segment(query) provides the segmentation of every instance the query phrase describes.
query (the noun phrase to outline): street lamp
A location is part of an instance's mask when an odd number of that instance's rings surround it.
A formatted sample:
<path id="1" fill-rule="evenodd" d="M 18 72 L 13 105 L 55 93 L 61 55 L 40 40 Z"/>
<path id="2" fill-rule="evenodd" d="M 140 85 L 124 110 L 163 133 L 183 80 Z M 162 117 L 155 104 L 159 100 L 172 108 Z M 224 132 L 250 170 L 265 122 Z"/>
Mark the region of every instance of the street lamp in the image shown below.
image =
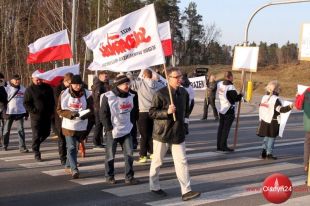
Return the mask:
<path id="1" fill-rule="evenodd" d="M 284 0 L 282 1 L 272 1 L 262 6 L 255 10 L 253 14 L 250 17 L 245 30 L 245 40 L 243 45 L 245 48 L 248 44 L 248 33 L 250 24 L 255 15 L 260 11 L 265 8 L 274 5 L 286 4 L 301 3 L 310 2 L 310 0 Z M 241 100 L 238 105 L 238 109 L 237 114 L 235 132 L 234 139 L 234 143 L 233 147 L 236 148 L 238 134 L 239 118 L 241 106 Z M 241 88 L 240 92 L 244 92 L 245 77 L 245 73 L 244 69 L 242 69 L 241 80 Z M 251 80 L 251 75 L 250 78 Z"/>

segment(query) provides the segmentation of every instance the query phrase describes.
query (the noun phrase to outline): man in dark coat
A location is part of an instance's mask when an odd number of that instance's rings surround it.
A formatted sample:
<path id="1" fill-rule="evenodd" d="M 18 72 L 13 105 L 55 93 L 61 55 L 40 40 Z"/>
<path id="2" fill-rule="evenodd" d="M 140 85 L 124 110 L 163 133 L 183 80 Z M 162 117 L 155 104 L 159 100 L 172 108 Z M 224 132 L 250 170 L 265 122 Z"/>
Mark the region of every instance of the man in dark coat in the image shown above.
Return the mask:
<path id="1" fill-rule="evenodd" d="M 92 87 L 92 94 L 94 102 L 94 108 L 95 124 L 93 140 L 94 147 L 97 148 L 104 148 L 103 141 L 103 126 L 101 122 L 100 121 L 99 113 L 100 109 L 100 96 L 104 93 L 110 90 L 109 81 L 109 79 L 107 71 L 99 71 L 98 73 L 98 77 L 95 81 Z"/>
<path id="2" fill-rule="evenodd" d="M 26 89 L 24 97 L 24 105 L 26 109 L 30 115 L 31 119 L 32 139 L 32 149 L 34 153 L 35 160 L 42 161 L 41 157 L 40 148 L 41 143 L 50 135 L 51 125 L 51 121 L 53 114 L 54 116 L 55 103 L 54 99 L 53 90 L 48 84 L 43 83 L 41 79 L 37 77 L 39 72 L 35 71 L 32 75 L 32 84 Z"/>
<path id="3" fill-rule="evenodd" d="M 65 137 L 62 132 L 61 125 L 62 121 L 60 117 L 57 113 L 56 106 L 55 108 L 55 112 L 54 121 L 56 133 L 58 137 L 58 148 L 60 159 L 62 165 L 65 165 L 67 157 L 67 153 L 66 142 Z M 54 87 L 54 95 L 55 103 L 57 103 L 60 95 L 62 92 L 70 86 L 71 80 L 73 76 L 73 73 L 66 73 L 64 76 L 64 78 L 61 84 L 56 87 Z"/>
<path id="4" fill-rule="evenodd" d="M 163 163 L 163 159 L 168 149 L 169 145 L 171 145 L 171 150 L 177 175 L 181 188 L 182 200 L 185 201 L 198 197 L 200 193 L 191 190 L 189 173 L 185 149 L 185 130 L 184 125 L 185 121 L 189 116 L 189 96 L 187 92 L 181 85 L 182 79 L 182 75 L 180 70 L 176 68 L 173 68 L 168 71 L 168 84 L 171 88 L 173 103 L 170 100 L 167 86 L 157 91 L 152 101 L 152 105 L 149 111 L 150 117 L 154 119 L 153 138 L 153 157 L 150 169 L 150 189 L 153 193 L 162 197 L 168 195 L 160 188 L 159 179 L 159 173 L 160 167 Z M 173 114 L 175 115 L 176 121 L 173 120 Z"/>
<path id="5" fill-rule="evenodd" d="M 5 90 L 5 87 L 7 83 L 6 82 L 4 78 L 4 76 L 1 72 L 0 75 L 0 147 L 2 144 L 2 138 L 4 126 L 4 120 L 2 116 L 2 113 L 5 108 L 5 107 L 7 103 L 7 94 Z"/>

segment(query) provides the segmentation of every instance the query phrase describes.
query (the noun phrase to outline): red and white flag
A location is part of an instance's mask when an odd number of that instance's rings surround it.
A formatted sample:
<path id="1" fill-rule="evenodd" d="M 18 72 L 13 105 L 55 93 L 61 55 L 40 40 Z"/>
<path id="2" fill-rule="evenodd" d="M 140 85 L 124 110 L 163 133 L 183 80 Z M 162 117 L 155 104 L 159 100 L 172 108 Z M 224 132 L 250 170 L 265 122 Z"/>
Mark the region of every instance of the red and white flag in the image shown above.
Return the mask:
<path id="1" fill-rule="evenodd" d="M 98 65 L 103 69 L 118 72 L 130 71 L 143 69 L 148 67 L 165 63 L 165 60 L 158 32 L 158 28 L 154 5 L 151 4 L 117 19 L 102 27 L 92 32 L 85 37 L 84 40 L 88 48 L 92 50 L 94 58 L 93 60 L 94 64 Z"/>
<path id="2" fill-rule="evenodd" d="M 68 37 L 67 30 L 65 30 L 40 38 L 33 43 L 29 45 L 28 44 L 29 52 L 27 59 L 27 63 L 29 64 L 46 62 L 65 59 L 72 58 L 72 52 L 70 46 L 69 38 Z"/>
<path id="3" fill-rule="evenodd" d="M 76 65 L 60 67 L 44 72 L 43 70 L 36 70 L 32 75 L 32 77 L 36 77 L 43 80 L 43 82 L 44 82 L 51 85 L 52 86 L 58 86 L 61 82 L 65 74 L 70 72 L 74 74 L 75 75 L 80 73 L 79 70 L 79 64 L 76 64 Z"/>
<path id="4" fill-rule="evenodd" d="M 173 50 L 171 37 L 170 24 L 168 20 L 167 22 L 166 22 L 159 24 L 158 25 L 158 30 L 164 53 L 165 56 L 171 56 L 173 54 Z"/>

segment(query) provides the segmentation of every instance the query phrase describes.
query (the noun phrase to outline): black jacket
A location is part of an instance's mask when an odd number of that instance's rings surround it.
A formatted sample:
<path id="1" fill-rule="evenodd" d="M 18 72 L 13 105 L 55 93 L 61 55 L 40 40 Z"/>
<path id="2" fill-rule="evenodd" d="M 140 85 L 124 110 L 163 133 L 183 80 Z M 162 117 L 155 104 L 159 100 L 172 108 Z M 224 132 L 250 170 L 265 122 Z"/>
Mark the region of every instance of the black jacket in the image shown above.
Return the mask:
<path id="1" fill-rule="evenodd" d="M 226 113 L 227 114 L 235 114 L 235 106 L 234 108 L 235 103 L 241 101 L 241 100 L 243 96 L 242 94 L 238 94 L 236 90 L 231 90 L 227 91 L 226 95 L 227 99 L 230 103 L 232 105 Z M 223 83 L 223 85 L 233 85 L 233 83 L 232 82 L 228 80 L 224 80 Z"/>
<path id="2" fill-rule="evenodd" d="M 185 141 L 185 136 L 184 119 L 189 117 L 189 96 L 187 92 L 184 88 L 180 87 L 176 90 L 172 90 L 172 95 L 174 104 L 176 107 L 176 121 L 174 122 L 172 114 L 167 113 L 170 102 L 169 93 L 167 87 L 163 87 L 163 88 L 157 91 L 152 101 L 152 105 L 149 111 L 150 117 L 154 119 L 153 135 L 153 139 L 165 143 L 179 144 Z"/>
<path id="3" fill-rule="evenodd" d="M 0 86 L 0 113 L 4 110 L 7 104 L 7 94 L 4 86 Z M 0 117 L 1 119 L 1 114 Z"/>
<path id="4" fill-rule="evenodd" d="M 42 119 L 51 118 L 54 112 L 55 106 L 55 104 L 53 90 L 48 84 L 43 83 L 40 85 L 36 85 L 32 84 L 26 89 L 24 97 L 24 105 L 26 109 L 30 114 L 32 119 L 33 118 L 38 119 Z"/>
<path id="5" fill-rule="evenodd" d="M 92 93 L 94 104 L 94 109 L 95 111 L 99 111 L 100 107 L 100 98 L 101 94 L 102 94 L 110 90 L 110 87 L 108 82 L 103 82 L 98 79 L 97 79 L 93 85 L 91 89 L 92 89 Z"/>

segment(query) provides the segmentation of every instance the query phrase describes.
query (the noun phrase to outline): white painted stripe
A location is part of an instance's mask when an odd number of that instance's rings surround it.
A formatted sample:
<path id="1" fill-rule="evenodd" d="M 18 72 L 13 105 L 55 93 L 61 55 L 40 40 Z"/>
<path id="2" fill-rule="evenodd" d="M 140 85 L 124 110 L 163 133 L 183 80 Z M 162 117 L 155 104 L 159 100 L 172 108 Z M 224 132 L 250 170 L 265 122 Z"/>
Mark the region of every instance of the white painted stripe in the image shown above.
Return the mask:
<path id="1" fill-rule="evenodd" d="M 97 165 L 83 166 L 79 167 L 79 171 L 82 172 L 87 173 L 91 173 L 95 171 L 101 170 L 104 171 L 104 164 L 95 164 Z M 187 157 L 189 160 L 194 159 L 205 158 L 209 157 L 222 155 L 222 154 L 211 152 L 205 152 L 203 153 L 196 153 L 187 155 Z M 43 174 L 44 173 L 52 176 L 56 176 L 65 175 L 64 170 L 65 169 L 59 169 L 55 170 L 42 171 Z M 122 168 L 124 167 L 124 163 L 123 161 L 121 162 L 115 162 L 114 167 L 117 168 Z M 164 159 L 164 163 L 172 162 L 173 160 L 174 159 L 170 156 L 171 157 L 167 157 Z M 134 161 L 134 166 L 141 166 L 150 165 L 150 162 L 146 163 L 147 164 L 142 164 L 135 162 Z M 198 169 L 201 165 L 201 163 L 197 165 L 197 167 Z M 250 159 L 253 161 L 254 161 L 253 159 L 249 158 Z M 142 172 L 145 173 L 145 171 Z M 257 159 L 254 160 L 256 161 Z M 142 176 L 145 174 L 141 175 Z"/>
<path id="2" fill-rule="evenodd" d="M 201 193 L 200 197 L 196 199 L 189 201 L 191 202 L 186 202 L 182 201 L 180 197 L 176 198 L 173 198 L 157 201 L 145 203 L 148 205 L 160 206 L 164 205 L 169 206 L 175 206 L 188 205 L 188 203 L 190 203 L 190 205 L 198 205 L 218 202 L 220 201 L 224 201 L 247 196 L 261 193 L 261 191 L 259 190 L 249 190 L 249 188 L 260 188 L 262 185 L 261 181 L 260 183 L 256 183 L 238 186 L 214 191 Z M 290 178 L 291 181 L 294 187 L 295 186 L 303 185 L 306 177 L 304 176 L 298 176 L 296 177 Z M 304 205 L 302 204 L 294 204 L 297 205 Z M 268 206 L 271 206 L 271 204 L 268 204 Z M 306 205 L 308 204 L 303 204 Z"/>
<path id="3" fill-rule="evenodd" d="M 305 195 L 307 196 L 296 197 L 298 198 L 293 198 L 291 197 L 290 199 L 283 203 L 281 203 L 281 206 L 304 206 L 309 205 L 310 199 L 310 195 Z M 269 203 L 271 204 L 260 205 L 263 206 L 275 206 L 275 204 Z"/>
<path id="4" fill-rule="evenodd" d="M 283 170 L 283 171 L 291 169 L 302 168 L 302 165 L 293 164 L 285 162 L 284 163 L 280 163 L 268 165 L 258 166 L 250 168 L 222 172 L 207 174 L 195 176 L 191 177 L 191 186 L 204 183 L 208 183 L 212 182 L 221 181 L 237 178 L 243 178 L 249 176 L 270 173 L 276 171 L 278 172 Z M 145 191 L 149 191 L 149 182 L 144 184 L 128 186 L 124 186 L 117 188 L 105 189 L 104 192 L 108 192 L 118 196 L 124 196 L 135 195 L 145 193 Z M 179 187 L 179 183 L 177 179 L 172 179 L 171 180 L 167 180 L 159 182 L 163 190 L 177 188 Z M 71 181 L 79 183 L 79 180 L 73 180 Z"/>

